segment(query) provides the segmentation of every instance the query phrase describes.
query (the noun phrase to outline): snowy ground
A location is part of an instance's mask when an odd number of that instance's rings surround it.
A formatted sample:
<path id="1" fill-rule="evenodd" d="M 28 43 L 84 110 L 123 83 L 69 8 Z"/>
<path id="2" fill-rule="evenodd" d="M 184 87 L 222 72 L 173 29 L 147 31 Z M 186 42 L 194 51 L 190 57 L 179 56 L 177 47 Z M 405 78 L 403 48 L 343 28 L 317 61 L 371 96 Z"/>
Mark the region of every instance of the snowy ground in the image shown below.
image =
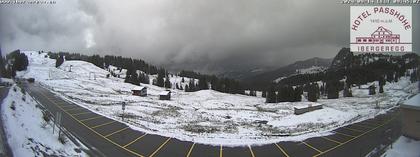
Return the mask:
<path id="1" fill-rule="evenodd" d="M 420 141 L 418 141 L 408 138 L 404 136 L 401 136 L 399 139 L 392 144 L 392 148 L 390 148 L 381 156 L 384 157 L 420 157 Z"/>
<path id="2" fill-rule="evenodd" d="M 57 131 L 53 134 L 52 126 L 51 123 L 46 123 L 42 117 L 42 112 L 37 106 L 36 102 L 27 94 L 23 94 L 20 88 L 14 85 L 11 88 L 8 95 L 4 100 L 2 105 L 3 107 L 1 115 L 4 121 L 5 130 L 9 145 L 10 146 L 14 156 L 20 157 L 41 156 L 87 156 L 86 154 L 79 151 L 81 150 L 69 140 L 64 144 L 59 141 Z"/>
<path id="3" fill-rule="evenodd" d="M 394 107 L 401 100 L 406 98 L 415 88 L 415 84 L 410 84 L 407 78 L 403 78 L 399 83 L 388 83 L 385 87 L 386 93 L 375 96 L 368 96 L 367 87 L 362 85 L 362 89 L 353 88 L 353 93 L 355 97 L 330 100 L 322 99 L 317 103 L 303 102 L 266 104 L 264 98 L 240 95 L 227 94 L 209 90 L 204 90 L 196 92 L 186 92 L 179 90 L 172 90 L 172 97 L 170 101 L 158 100 L 158 94 L 166 89 L 151 85 L 142 85 L 148 87 L 148 97 L 131 96 L 131 90 L 136 86 L 124 82 L 123 78 L 106 78 L 108 71 L 99 68 L 89 63 L 81 61 L 66 61 L 59 69 L 55 68 L 55 61 L 44 57 L 47 54 L 39 54 L 35 52 L 25 52 L 29 59 L 29 66 L 27 71 L 18 73 L 18 76 L 25 78 L 34 77 L 37 82 L 50 89 L 67 100 L 72 101 L 96 112 L 118 120 L 121 113 L 121 102 L 127 102 L 128 123 L 134 128 L 148 133 L 174 137 L 179 139 L 209 144 L 237 145 L 262 144 L 288 140 L 299 140 L 328 133 L 328 131 L 347 124 L 370 118 L 383 113 L 387 110 Z M 324 109 L 300 115 L 293 115 L 293 106 L 304 106 L 310 104 L 324 104 Z M 171 78 L 171 82 L 180 82 L 180 77 Z M 72 64 L 72 72 L 67 70 Z M 379 108 L 375 107 L 376 102 L 379 102 Z M 94 78 L 92 73 L 96 74 L 96 81 Z"/>

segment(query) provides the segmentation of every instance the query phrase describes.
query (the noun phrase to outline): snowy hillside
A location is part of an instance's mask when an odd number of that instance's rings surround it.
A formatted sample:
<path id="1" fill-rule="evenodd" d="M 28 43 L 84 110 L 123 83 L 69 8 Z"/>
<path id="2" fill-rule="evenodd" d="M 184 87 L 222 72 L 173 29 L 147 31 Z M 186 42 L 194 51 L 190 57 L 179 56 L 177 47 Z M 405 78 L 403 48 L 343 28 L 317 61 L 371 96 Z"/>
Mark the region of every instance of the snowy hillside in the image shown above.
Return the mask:
<path id="1" fill-rule="evenodd" d="M 127 108 L 125 112 L 129 114 L 128 122 L 133 128 L 153 134 L 157 134 L 200 143 L 232 145 L 263 144 L 286 140 L 298 140 L 327 133 L 331 130 L 344 125 L 366 119 L 382 113 L 396 105 L 400 100 L 405 99 L 416 86 L 410 83 L 408 78 L 403 78 L 397 83 L 388 83 L 385 87 L 385 93 L 375 96 L 369 96 L 366 89 L 352 89 L 355 97 L 335 99 L 321 99 L 317 104 L 324 104 L 324 109 L 300 115 L 293 115 L 293 106 L 303 106 L 314 103 L 306 102 L 266 103 L 264 98 L 241 95 L 228 94 L 210 90 L 204 90 L 196 92 L 185 92 L 181 90 L 172 90 L 171 101 L 159 100 L 158 94 L 166 89 L 148 84 L 141 84 L 148 88 L 148 97 L 132 96 L 131 91 L 136 85 L 124 83 L 124 79 L 115 77 L 106 78 L 108 71 L 97 67 L 92 64 L 81 61 L 66 61 L 59 68 L 55 68 L 55 60 L 43 57 L 47 54 L 39 54 L 35 52 L 24 52 L 28 55 L 29 61 L 28 71 L 19 72 L 17 76 L 25 78 L 34 77 L 37 82 L 50 89 L 67 100 L 72 101 L 91 110 L 120 121 L 121 102 L 127 102 Z M 180 82 L 181 78 L 175 76 L 170 78 L 172 83 Z M 375 104 L 378 99 L 380 103 L 380 109 L 375 109 Z M 285 137 L 281 137 L 277 135 L 292 135 Z M 72 66 L 71 72 L 68 71 L 71 64 Z M 149 79 L 154 79 L 152 74 Z"/>
<path id="2" fill-rule="evenodd" d="M 296 69 L 295 73 L 288 76 L 291 76 L 301 74 L 313 74 L 317 73 L 324 72 L 327 70 L 327 67 L 317 66 L 312 66 L 308 68 L 298 69 Z M 274 80 L 272 81 L 276 83 L 277 83 L 286 78 L 288 77 L 280 77 Z"/>
<path id="3" fill-rule="evenodd" d="M 175 90 L 176 88 L 177 83 L 179 87 L 182 87 L 182 89 L 185 89 L 185 86 L 189 84 L 190 80 L 194 80 L 195 83 L 199 83 L 197 82 L 200 80 L 191 78 L 176 76 L 178 75 L 169 74 L 169 79 L 171 83 L 171 88 Z M 118 77 L 124 79 L 126 76 L 127 69 L 119 69 L 116 67 L 111 65 L 108 67 L 110 72 L 114 74 Z M 150 84 L 152 84 L 153 80 L 156 80 L 157 78 L 157 74 L 153 75 L 148 75 Z M 138 70 L 137 69 L 137 74 L 142 74 L 145 72 Z M 184 81 L 181 80 L 185 79 L 184 80 Z M 164 80 L 166 79 L 165 77 Z"/>
<path id="4" fill-rule="evenodd" d="M 316 73 L 323 72 L 328 68 L 324 67 L 317 66 L 313 66 L 311 67 L 302 69 L 298 69 L 296 70 L 296 74 L 311 74 Z"/>
<path id="5" fill-rule="evenodd" d="M 12 86 L 8 95 L 3 102 L 3 107 L 1 115 L 4 121 L 4 125 L 10 147 L 13 151 L 13 155 L 18 157 L 41 156 L 88 156 L 76 146 L 68 140 L 65 144 L 59 143 L 57 131 L 53 135 L 51 120 L 49 124 L 43 120 L 43 115 L 40 109 L 36 107 L 36 102 L 27 94 L 23 94 L 18 86 Z"/>

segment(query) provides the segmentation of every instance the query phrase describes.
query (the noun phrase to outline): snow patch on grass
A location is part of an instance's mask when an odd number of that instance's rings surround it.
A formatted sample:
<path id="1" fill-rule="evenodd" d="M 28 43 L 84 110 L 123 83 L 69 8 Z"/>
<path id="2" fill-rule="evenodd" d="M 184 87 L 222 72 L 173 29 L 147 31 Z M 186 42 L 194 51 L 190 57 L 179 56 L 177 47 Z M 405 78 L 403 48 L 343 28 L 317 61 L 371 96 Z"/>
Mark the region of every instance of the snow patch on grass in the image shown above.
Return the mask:
<path id="1" fill-rule="evenodd" d="M 186 92 L 179 90 L 172 90 L 170 101 L 159 100 L 159 93 L 167 89 L 147 84 L 140 85 L 148 88 L 148 97 L 131 96 L 131 91 L 136 85 L 124 83 L 124 79 L 114 77 L 106 78 L 108 71 L 99 68 L 89 63 L 81 61 L 65 61 L 61 67 L 55 69 L 55 60 L 45 58 L 43 54 L 34 53 L 28 55 L 29 61 L 28 71 L 17 73 L 19 77 L 27 78 L 32 77 L 39 83 L 48 88 L 63 98 L 76 103 L 98 113 L 117 120 L 121 120 L 121 103 L 126 102 L 126 122 L 133 128 L 151 134 L 156 134 L 194 142 L 227 146 L 257 144 L 265 144 L 282 141 L 299 141 L 310 137 L 328 134 L 330 130 L 349 124 L 367 119 L 383 113 L 396 106 L 398 102 L 407 98 L 416 86 L 410 83 L 408 78 L 401 78 L 399 82 L 385 85 L 385 93 L 369 97 L 367 88 L 352 88 L 354 97 L 334 99 L 320 99 L 316 104 L 323 104 L 323 109 L 299 115 L 294 115 L 293 107 L 306 105 L 310 102 L 265 103 L 265 98 L 233 94 L 228 94 L 210 90 L 203 90 L 195 92 Z M 183 78 L 174 76 L 170 78 L 173 83 L 178 82 Z M 96 74 L 96 79 L 89 76 L 92 72 Z M 71 73 L 65 68 L 72 65 Z M 155 78 L 151 74 L 149 78 Z"/>

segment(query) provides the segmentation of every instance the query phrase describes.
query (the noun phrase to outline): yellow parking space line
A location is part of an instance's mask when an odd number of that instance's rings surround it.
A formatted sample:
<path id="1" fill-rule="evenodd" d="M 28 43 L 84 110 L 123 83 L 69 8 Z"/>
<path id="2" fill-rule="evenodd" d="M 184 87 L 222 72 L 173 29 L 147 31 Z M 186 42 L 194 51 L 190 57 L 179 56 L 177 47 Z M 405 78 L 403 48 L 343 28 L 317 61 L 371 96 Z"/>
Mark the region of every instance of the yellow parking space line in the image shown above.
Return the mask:
<path id="1" fill-rule="evenodd" d="M 97 116 L 93 117 L 80 120 L 79 121 L 83 122 L 86 121 L 92 120 L 104 117 L 102 116 Z M 65 112 L 66 112 L 66 111 L 65 110 Z"/>
<path id="2" fill-rule="evenodd" d="M 312 157 L 318 157 L 335 149 L 339 148 L 341 146 L 350 142 L 367 134 L 387 124 L 393 120 L 397 118 L 397 116 L 396 116 L 392 118 L 380 125 L 365 132 L 359 135 L 354 137 L 347 141 L 341 144 L 331 148 L 325 151 L 314 156 Z"/>
<path id="3" fill-rule="evenodd" d="M 63 110 L 67 112 L 70 111 L 74 111 L 84 109 L 86 108 L 80 107 L 76 107 L 74 108 Z"/>
<path id="4" fill-rule="evenodd" d="M 376 127 L 382 124 L 383 123 L 369 121 L 364 121 L 364 123 L 365 123 L 372 126 Z"/>
<path id="5" fill-rule="evenodd" d="M 323 152 L 318 149 L 314 147 L 303 141 L 300 142 L 307 146 L 316 151 L 320 153 L 321 153 Z"/>
<path id="6" fill-rule="evenodd" d="M 331 131 L 337 134 L 344 135 L 342 136 L 352 137 L 353 138 L 357 136 L 350 135 L 343 133 L 335 131 Z"/>
<path id="7" fill-rule="evenodd" d="M 104 137 L 108 137 L 112 135 L 120 132 L 125 130 L 129 128 L 130 127 L 127 127 L 123 128 L 119 130 L 113 132 L 104 136 Z"/>
<path id="8" fill-rule="evenodd" d="M 374 124 L 370 122 L 366 121 L 362 122 L 363 124 L 363 125 L 375 127 L 379 125 L 378 124 Z"/>
<path id="9" fill-rule="evenodd" d="M 193 143 L 190 148 L 186 156 L 186 157 L 190 157 L 192 151 L 195 145 L 195 143 Z"/>
<path id="10" fill-rule="evenodd" d="M 219 157 L 223 157 L 223 149 L 221 144 L 220 147 Z"/>
<path id="11" fill-rule="evenodd" d="M 140 136 L 134 140 L 130 142 L 123 146 L 124 148 L 127 147 L 140 139 L 147 135 L 147 133 L 144 134 Z"/>
<path id="12" fill-rule="evenodd" d="M 373 123 L 380 124 L 384 122 L 380 120 L 375 119 L 377 120 L 371 120 L 367 122 Z"/>
<path id="13" fill-rule="evenodd" d="M 353 124 L 353 125 L 365 128 L 370 129 L 375 128 L 373 127 L 359 124 Z"/>
<path id="14" fill-rule="evenodd" d="M 164 145 L 168 142 L 170 142 L 168 141 L 172 138 L 169 137 L 166 141 L 159 146 L 158 149 L 157 149 L 148 157 L 152 157 L 162 148 L 163 148 Z"/>
<path id="15" fill-rule="evenodd" d="M 129 149 L 123 147 L 117 143 L 105 137 L 101 134 L 91 128 L 85 124 L 81 121 L 77 119 L 77 118 L 73 116 L 68 112 L 67 112 L 62 108 L 53 102 L 49 99 L 47 98 L 49 101 L 58 107 L 63 111 L 66 113 L 72 118 L 80 124 L 87 128 L 96 134 L 109 142 L 114 145 L 121 148 L 122 149 L 136 156 L 140 157 L 144 157 L 144 156 L 140 154 Z M 47 96 L 44 93 L 40 92 L 40 94 L 44 96 L 45 97 Z M 103 116 L 99 116 L 99 118 L 101 117 Z"/>
<path id="16" fill-rule="evenodd" d="M 329 141 L 339 144 L 342 144 L 342 142 L 339 142 L 335 140 L 331 139 L 327 137 L 320 137 L 322 138 Z"/>
<path id="17" fill-rule="evenodd" d="M 290 157 L 283 148 L 278 145 L 277 143 L 274 143 L 277 147 L 286 157 Z"/>
<path id="18" fill-rule="evenodd" d="M 73 116 L 86 114 L 90 113 L 94 113 L 92 112 L 88 111 L 90 112 L 84 112 L 73 114 L 72 113 Z"/>
<path id="19" fill-rule="evenodd" d="M 250 145 L 248 145 L 249 151 L 250 149 L 251 155 L 253 157 L 255 157 L 254 153 Z"/>
<path id="20" fill-rule="evenodd" d="M 345 127 L 341 127 L 343 128 L 351 131 L 359 132 L 363 133 L 365 131 L 357 130 L 359 129 L 350 128 L 346 126 Z"/>
<path id="21" fill-rule="evenodd" d="M 92 129 L 100 127 L 111 124 L 117 121 L 112 121 L 105 123 L 101 124 L 91 127 Z"/>

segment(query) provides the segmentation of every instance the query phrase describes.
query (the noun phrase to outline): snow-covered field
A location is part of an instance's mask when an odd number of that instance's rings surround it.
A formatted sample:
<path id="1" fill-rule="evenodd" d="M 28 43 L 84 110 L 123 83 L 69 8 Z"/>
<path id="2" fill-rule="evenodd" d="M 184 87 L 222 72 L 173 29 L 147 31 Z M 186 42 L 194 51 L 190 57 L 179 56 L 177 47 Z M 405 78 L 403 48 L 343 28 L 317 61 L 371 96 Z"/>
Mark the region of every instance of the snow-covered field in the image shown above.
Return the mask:
<path id="1" fill-rule="evenodd" d="M 36 102 L 27 94 L 23 94 L 20 88 L 14 85 L 11 88 L 8 95 L 4 100 L 2 105 L 3 106 L 1 115 L 4 122 L 5 132 L 10 146 L 14 156 L 20 157 L 41 156 L 88 156 L 83 152 L 69 140 L 64 144 L 59 141 L 57 131 L 53 135 L 52 125 L 45 122 L 42 117 L 43 115 L 40 109 L 36 107 Z M 75 152 L 77 148 L 78 152 Z"/>
<path id="2" fill-rule="evenodd" d="M 131 90 L 136 86 L 124 82 L 124 78 L 106 77 L 109 72 L 84 61 L 66 61 L 59 69 L 55 68 L 55 60 L 43 57 L 47 54 L 38 54 L 38 52 L 25 52 L 29 59 L 28 71 L 17 73 L 19 77 L 27 78 L 34 77 L 37 82 L 50 89 L 67 100 L 72 101 L 96 112 L 118 120 L 121 113 L 121 102 L 127 102 L 125 113 L 128 114 L 128 123 L 134 128 L 152 134 L 157 134 L 200 143 L 231 145 L 263 144 L 287 140 L 302 140 L 306 138 L 326 134 L 331 130 L 344 125 L 370 118 L 383 113 L 392 108 L 401 100 L 406 98 L 415 88 L 415 84 L 410 84 L 408 78 L 403 78 L 397 83 L 388 83 L 385 87 L 385 93 L 370 97 L 366 88 L 359 89 L 356 87 L 352 89 L 355 97 L 335 99 L 322 99 L 315 103 L 308 102 L 265 103 L 265 98 L 241 95 L 227 94 L 209 90 L 204 90 L 196 92 L 185 92 L 181 90 L 172 89 L 172 96 L 170 101 L 159 100 L 158 94 L 166 89 L 151 85 L 141 84 L 148 88 L 148 97 L 140 97 L 131 95 Z M 293 106 L 304 106 L 309 104 L 320 104 L 325 105 L 323 109 L 299 115 L 293 115 Z M 180 77 L 170 77 L 172 83 L 180 81 Z M 375 103 L 379 101 L 379 108 L 375 108 Z M 72 71 L 68 72 L 69 65 L 72 65 Z M 96 74 L 96 79 L 91 75 Z"/>

